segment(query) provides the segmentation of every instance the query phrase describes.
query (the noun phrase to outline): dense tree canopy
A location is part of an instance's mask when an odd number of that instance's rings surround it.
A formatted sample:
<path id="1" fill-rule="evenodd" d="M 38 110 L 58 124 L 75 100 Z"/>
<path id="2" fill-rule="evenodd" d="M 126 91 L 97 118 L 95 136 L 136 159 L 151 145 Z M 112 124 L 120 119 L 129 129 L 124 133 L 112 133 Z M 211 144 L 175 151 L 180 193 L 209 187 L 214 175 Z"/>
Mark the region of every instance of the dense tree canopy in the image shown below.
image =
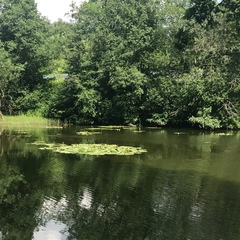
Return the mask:
<path id="1" fill-rule="evenodd" d="M 6 1 L 2 0 L 0 6 L 1 10 L 0 19 L 0 38 L 3 43 L 5 48 L 11 55 L 14 63 L 20 63 L 24 65 L 24 71 L 22 71 L 22 75 L 20 80 L 22 84 L 32 86 L 37 84 L 42 81 L 42 76 L 41 72 L 46 65 L 48 59 L 45 42 L 47 29 L 44 22 L 37 11 L 37 8 L 34 0 L 29 1 L 25 0 L 18 1 L 14 0 L 8 0 Z"/>
<path id="2" fill-rule="evenodd" d="M 170 126 L 190 126 L 206 128 L 239 128 L 239 120 L 240 88 L 239 83 L 240 27 L 239 2 L 235 0 L 212 1 L 186 0 L 162 1 L 146 0 L 90 0 L 79 6 L 72 5 L 71 23 L 61 21 L 51 24 L 38 13 L 34 1 L 18 0 L 1 0 L 0 5 L 0 38 L 1 68 L 0 99 L 3 111 L 9 112 L 9 105 L 16 112 L 33 112 L 50 117 L 82 124 L 136 124 Z"/>

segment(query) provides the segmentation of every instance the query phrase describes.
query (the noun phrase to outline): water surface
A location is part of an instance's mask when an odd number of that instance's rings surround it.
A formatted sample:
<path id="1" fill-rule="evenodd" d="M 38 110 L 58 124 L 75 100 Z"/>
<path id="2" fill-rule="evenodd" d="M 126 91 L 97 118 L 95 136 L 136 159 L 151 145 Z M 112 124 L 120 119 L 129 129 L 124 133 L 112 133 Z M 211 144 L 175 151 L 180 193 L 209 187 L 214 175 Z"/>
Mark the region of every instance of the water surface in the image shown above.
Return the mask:
<path id="1" fill-rule="evenodd" d="M 80 136 L 75 133 L 84 129 L 74 127 L 65 129 L 0 129 L 0 239 L 33 240 L 100 239 L 105 240 L 109 239 L 184 240 L 238 240 L 240 235 L 240 135 L 237 131 L 226 134 L 187 130 L 179 130 L 147 129 L 142 132 L 135 132 L 128 130 L 103 130 L 102 134 L 87 136 Z M 128 156 L 97 156 L 62 154 L 44 150 L 39 150 L 38 146 L 28 144 L 35 141 L 40 141 L 69 144 L 78 143 L 103 143 L 134 146 L 146 148 L 148 152 L 140 155 Z"/>

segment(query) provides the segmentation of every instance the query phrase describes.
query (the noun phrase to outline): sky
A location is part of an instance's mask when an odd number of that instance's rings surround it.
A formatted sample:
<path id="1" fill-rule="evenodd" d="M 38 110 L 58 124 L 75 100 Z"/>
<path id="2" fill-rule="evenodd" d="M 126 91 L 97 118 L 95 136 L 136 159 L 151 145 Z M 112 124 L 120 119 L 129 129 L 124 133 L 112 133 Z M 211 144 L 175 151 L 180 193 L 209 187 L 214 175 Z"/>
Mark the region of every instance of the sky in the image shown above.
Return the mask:
<path id="1" fill-rule="evenodd" d="M 66 13 L 70 11 L 70 5 L 72 2 L 72 0 L 35 0 L 35 1 L 37 4 L 38 11 L 44 16 L 45 16 L 52 22 L 56 21 L 60 18 L 66 20 L 68 19 L 64 16 L 65 14 Z M 84 1 L 82 0 L 74 0 L 74 2 L 78 5 L 82 2 Z"/>

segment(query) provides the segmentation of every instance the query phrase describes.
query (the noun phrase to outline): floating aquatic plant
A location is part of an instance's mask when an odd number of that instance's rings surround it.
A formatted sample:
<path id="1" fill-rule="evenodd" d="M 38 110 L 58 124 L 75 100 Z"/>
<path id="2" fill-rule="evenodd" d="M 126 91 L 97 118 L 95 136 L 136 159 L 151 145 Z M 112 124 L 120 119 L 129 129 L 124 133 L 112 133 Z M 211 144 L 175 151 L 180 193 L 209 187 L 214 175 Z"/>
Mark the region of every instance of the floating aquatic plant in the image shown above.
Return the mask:
<path id="1" fill-rule="evenodd" d="M 97 127 L 96 127 L 84 128 L 89 131 L 94 131 L 99 130 L 104 131 L 104 130 L 108 131 L 112 130 L 113 131 L 128 130 L 134 129 L 138 128 L 135 126 L 99 126 Z"/>
<path id="2" fill-rule="evenodd" d="M 116 131 L 118 131 L 124 128 L 121 126 L 100 126 L 98 127 L 94 127 L 86 128 L 86 130 L 91 131 L 96 131 L 98 130 L 105 131 L 103 130 L 107 131 L 111 131 L 109 130 L 113 131 L 111 130 Z"/>
<path id="3" fill-rule="evenodd" d="M 90 131 L 80 131 L 82 132 L 77 132 L 78 135 L 86 136 L 98 134 L 101 134 L 101 132 L 97 132 L 93 131 L 89 132 Z"/>
<path id="4" fill-rule="evenodd" d="M 137 133 L 142 133 L 146 131 L 141 130 L 133 130 L 130 132 Z"/>
<path id="5" fill-rule="evenodd" d="M 223 133 L 215 133 L 215 135 L 222 136 L 232 136 L 235 134 L 232 132 L 225 132 L 227 133 L 221 132 Z"/>
<path id="6" fill-rule="evenodd" d="M 38 149 L 45 150 L 50 150 L 54 152 L 69 154 L 75 154 L 82 155 L 80 154 L 95 155 L 129 155 L 140 154 L 146 152 L 147 152 L 147 150 L 140 147 L 124 146 L 120 146 L 112 144 L 77 144 L 67 145 L 63 143 L 62 144 L 56 143 L 35 142 L 31 144 L 40 146 L 40 148 Z"/>

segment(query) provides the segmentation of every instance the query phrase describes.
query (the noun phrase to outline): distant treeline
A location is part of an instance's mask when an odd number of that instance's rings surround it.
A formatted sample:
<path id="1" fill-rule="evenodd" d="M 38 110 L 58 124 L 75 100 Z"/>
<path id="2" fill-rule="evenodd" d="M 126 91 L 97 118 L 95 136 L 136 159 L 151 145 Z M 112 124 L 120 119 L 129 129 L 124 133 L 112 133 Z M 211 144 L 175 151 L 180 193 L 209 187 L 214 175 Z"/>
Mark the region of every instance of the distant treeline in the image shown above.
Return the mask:
<path id="1" fill-rule="evenodd" d="M 70 22 L 59 21 L 52 23 L 38 13 L 35 0 L 1 0 L 0 5 L 0 111 L 8 115 L 25 114 L 42 116 L 79 124 L 136 124 L 166 126 L 190 126 L 204 128 L 240 128 L 239 106 L 240 100 L 240 2 L 236 0 L 213 1 L 209 0 L 167 0 L 163 1 L 149 0 L 90 0 L 79 6 L 72 5 Z"/>

